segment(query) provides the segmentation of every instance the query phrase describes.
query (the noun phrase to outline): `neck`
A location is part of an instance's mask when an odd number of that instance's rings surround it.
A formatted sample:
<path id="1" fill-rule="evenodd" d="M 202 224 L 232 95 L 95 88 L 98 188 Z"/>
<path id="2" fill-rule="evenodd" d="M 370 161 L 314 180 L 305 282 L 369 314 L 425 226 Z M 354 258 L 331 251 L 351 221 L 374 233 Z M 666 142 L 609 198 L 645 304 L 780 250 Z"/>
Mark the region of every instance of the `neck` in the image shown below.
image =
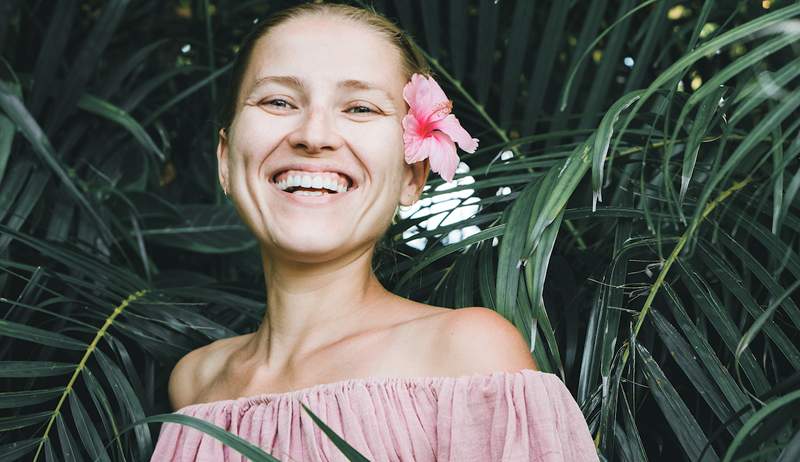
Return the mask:
<path id="1" fill-rule="evenodd" d="M 368 319 L 373 318 L 367 315 L 366 311 L 379 308 L 393 295 L 382 286 L 373 273 L 371 267 L 374 245 L 334 260 L 325 262 L 310 263 L 285 260 L 266 253 L 262 247 L 262 256 L 267 292 L 267 308 L 262 323 L 251 340 L 249 350 L 254 359 L 274 370 L 290 370 L 307 355 L 364 328 Z"/>

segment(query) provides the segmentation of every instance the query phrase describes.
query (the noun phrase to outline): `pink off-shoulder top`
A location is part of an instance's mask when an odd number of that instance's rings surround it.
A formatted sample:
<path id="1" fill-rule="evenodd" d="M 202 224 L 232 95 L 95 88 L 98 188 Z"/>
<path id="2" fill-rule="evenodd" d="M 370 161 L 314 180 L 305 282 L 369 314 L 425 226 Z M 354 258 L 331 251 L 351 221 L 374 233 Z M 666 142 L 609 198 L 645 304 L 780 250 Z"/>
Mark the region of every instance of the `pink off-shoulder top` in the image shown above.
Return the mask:
<path id="1" fill-rule="evenodd" d="M 304 403 L 334 431 L 372 462 L 397 461 L 487 462 L 500 461 L 531 462 L 570 462 L 599 461 L 585 418 L 568 390 L 556 375 L 527 369 L 514 372 L 498 372 L 455 377 L 360 378 L 328 383 L 282 393 L 271 393 L 186 406 L 175 412 L 206 420 L 255 444 L 283 462 L 347 461 L 345 457 L 313 421 L 299 403 Z M 164 423 L 151 461 L 246 461 L 244 457 L 218 440 L 194 428 L 173 423 Z"/>

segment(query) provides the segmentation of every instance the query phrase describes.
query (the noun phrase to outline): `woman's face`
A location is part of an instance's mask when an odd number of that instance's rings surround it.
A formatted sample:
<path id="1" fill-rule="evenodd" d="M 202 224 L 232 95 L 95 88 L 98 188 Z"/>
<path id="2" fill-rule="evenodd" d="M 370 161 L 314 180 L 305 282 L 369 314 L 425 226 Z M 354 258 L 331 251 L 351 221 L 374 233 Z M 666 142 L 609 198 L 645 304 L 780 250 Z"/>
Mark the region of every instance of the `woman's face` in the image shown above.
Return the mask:
<path id="1" fill-rule="evenodd" d="M 238 111 L 227 133 L 221 132 L 218 154 L 220 182 L 228 191 L 239 213 L 270 255 L 306 262 L 320 262 L 374 245 L 389 224 L 398 205 L 410 205 L 420 195 L 429 165 L 421 162 L 409 167 L 404 161 L 401 121 L 407 110 L 401 93 L 405 84 L 399 51 L 380 35 L 365 26 L 338 18 L 305 17 L 291 20 L 276 27 L 256 42 L 240 89 Z M 306 193 L 291 193 L 304 178 L 312 184 Z M 332 188 L 341 192 L 322 191 Z"/>

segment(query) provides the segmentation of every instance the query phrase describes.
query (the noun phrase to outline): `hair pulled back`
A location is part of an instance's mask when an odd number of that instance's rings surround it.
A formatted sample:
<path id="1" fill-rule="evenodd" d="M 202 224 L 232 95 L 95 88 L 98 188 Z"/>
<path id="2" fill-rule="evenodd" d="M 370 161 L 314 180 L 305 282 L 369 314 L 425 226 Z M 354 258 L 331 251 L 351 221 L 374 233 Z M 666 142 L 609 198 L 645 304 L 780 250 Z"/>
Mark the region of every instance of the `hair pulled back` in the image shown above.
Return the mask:
<path id="1" fill-rule="evenodd" d="M 229 129 L 238 108 L 238 98 L 244 76 L 249 64 L 253 49 L 257 40 L 279 25 L 294 19 L 309 16 L 337 17 L 367 26 L 387 39 L 402 55 L 402 68 L 405 74 L 404 80 L 409 80 L 414 72 L 430 76 L 431 70 L 425 58 L 413 45 L 408 35 L 390 20 L 373 9 L 366 9 L 344 4 L 316 3 L 305 3 L 275 12 L 262 21 L 258 22 L 244 39 L 236 55 L 232 70 L 227 95 L 223 102 L 219 119 L 224 129 Z"/>

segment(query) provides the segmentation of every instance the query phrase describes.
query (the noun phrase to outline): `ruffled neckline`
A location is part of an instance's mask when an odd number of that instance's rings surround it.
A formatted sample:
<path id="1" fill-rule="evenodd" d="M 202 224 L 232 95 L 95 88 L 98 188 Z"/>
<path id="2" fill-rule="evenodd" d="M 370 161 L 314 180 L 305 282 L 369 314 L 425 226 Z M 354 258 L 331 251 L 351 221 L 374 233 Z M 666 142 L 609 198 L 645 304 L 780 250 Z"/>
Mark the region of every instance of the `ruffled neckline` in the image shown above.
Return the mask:
<path id="1" fill-rule="evenodd" d="M 392 377 L 370 376 L 366 377 L 345 379 L 333 382 L 318 384 L 285 392 L 263 393 L 230 399 L 218 400 L 188 405 L 173 412 L 179 413 L 198 408 L 225 405 L 238 405 L 246 407 L 257 404 L 289 399 L 293 399 L 316 393 L 328 394 L 365 386 L 369 387 L 378 386 L 405 387 L 432 386 L 438 389 L 443 383 L 463 383 L 472 384 L 477 381 L 481 384 L 490 383 L 500 377 L 519 376 L 553 375 L 553 374 L 531 369 L 523 369 L 516 371 L 498 371 L 487 373 L 478 373 L 456 376 L 426 376 Z"/>

